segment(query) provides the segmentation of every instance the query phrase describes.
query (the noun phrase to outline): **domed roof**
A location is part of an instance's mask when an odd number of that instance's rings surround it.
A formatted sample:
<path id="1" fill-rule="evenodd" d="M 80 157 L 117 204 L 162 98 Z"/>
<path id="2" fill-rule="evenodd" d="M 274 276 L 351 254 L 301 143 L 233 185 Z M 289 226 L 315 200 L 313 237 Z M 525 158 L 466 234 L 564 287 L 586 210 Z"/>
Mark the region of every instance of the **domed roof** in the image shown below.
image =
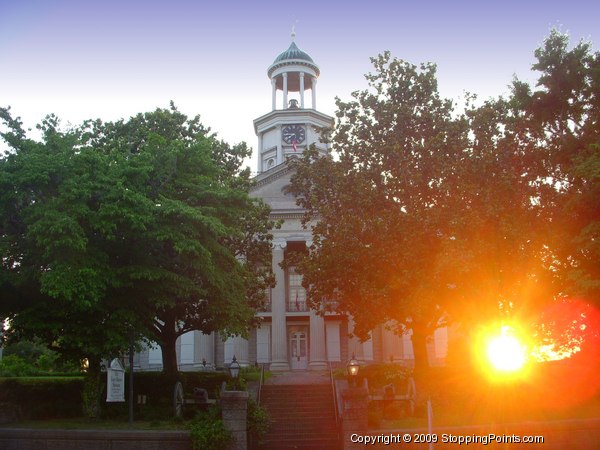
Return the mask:
<path id="1" fill-rule="evenodd" d="M 296 66 L 298 65 L 307 67 L 318 76 L 320 72 L 318 67 L 310 56 L 305 52 L 299 49 L 293 40 L 292 41 L 288 49 L 278 55 L 268 70 L 268 76 L 270 77 L 276 69 L 287 66 Z M 292 34 L 292 39 L 295 37 Z"/>
<path id="2" fill-rule="evenodd" d="M 283 52 L 274 60 L 273 65 L 287 60 L 302 60 L 307 61 L 314 64 L 313 59 L 305 52 L 299 49 L 293 40 L 288 49 Z"/>

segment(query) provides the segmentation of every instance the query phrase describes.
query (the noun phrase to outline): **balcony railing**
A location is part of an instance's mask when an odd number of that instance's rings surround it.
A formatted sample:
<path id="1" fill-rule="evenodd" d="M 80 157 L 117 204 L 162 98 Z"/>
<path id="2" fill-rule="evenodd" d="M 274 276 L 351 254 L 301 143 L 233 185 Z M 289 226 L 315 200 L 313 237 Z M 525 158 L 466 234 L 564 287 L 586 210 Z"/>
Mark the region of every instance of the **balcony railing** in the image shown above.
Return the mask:
<path id="1" fill-rule="evenodd" d="M 294 300 L 296 301 L 292 301 L 288 302 L 286 310 L 288 312 L 305 312 L 309 311 L 306 301 L 302 301 Z"/>

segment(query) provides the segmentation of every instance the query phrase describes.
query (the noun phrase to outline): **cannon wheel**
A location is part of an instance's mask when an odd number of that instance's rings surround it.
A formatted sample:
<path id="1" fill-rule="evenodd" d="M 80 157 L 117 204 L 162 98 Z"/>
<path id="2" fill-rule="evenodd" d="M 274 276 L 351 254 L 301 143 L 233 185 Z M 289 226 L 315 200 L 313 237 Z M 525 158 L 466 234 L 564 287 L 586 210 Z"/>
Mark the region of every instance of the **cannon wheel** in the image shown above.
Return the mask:
<path id="1" fill-rule="evenodd" d="M 174 413 L 176 417 L 180 417 L 183 415 L 184 403 L 184 396 L 182 383 L 178 380 L 175 384 L 173 394 L 173 401 Z"/>

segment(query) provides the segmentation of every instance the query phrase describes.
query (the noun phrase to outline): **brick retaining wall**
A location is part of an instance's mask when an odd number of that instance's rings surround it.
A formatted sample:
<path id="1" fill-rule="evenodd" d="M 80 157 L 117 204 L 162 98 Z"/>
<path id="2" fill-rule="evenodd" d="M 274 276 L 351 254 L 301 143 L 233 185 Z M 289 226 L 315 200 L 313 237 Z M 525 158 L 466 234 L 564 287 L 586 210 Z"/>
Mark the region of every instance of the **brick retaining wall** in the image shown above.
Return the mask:
<path id="1" fill-rule="evenodd" d="M 189 433 L 185 431 L 161 431 L 139 430 L 124 431 L 102 430 L 64 430 L 0 429 L 0 450 L 7 450 L 152 450 L 192 450 Z"/>

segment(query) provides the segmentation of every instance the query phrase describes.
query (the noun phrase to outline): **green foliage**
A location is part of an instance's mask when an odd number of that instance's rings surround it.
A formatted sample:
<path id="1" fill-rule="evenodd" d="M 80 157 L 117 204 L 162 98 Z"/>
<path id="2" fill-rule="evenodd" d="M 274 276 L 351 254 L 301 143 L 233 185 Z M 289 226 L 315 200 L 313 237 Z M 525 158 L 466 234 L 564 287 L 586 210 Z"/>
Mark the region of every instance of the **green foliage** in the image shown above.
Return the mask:
<path id="1" fill-rule="evenodd" d="M 47 375 L 54 373 L 66 373 L 70 372 L 75 373 L 79 373 L 79 365 L 65 360 L 61 358 L 59 353 L 48 349 L 46 346 L 36 341 L 28 341 L 24 340 L 12 344 L 3 349 L 3 358 L 11 357 L 6 361 L 0 360 L 0 376 L 4 376 Z M 2 369 L 14 364 L 18 364 L 21 368 L 16 375 L 12 375 L 6 374 L 2 375 Z M 19 358 L 19 362 L 15 360 L 11 359 L 14 355 Z"/>
<path id="2" fill-rule="evenodd" d="M 12 150 L 0 159 L 0 249 L 2 269 L 0 273 L 0 316 L 10 317 L 9 339 L 36 336 L 76 360 L 84 357 L 120 354 L 127 347 L 132 329 L 135 340 L 149 339 L 162 346 L 165 370 L 176 373 L 175 342 L 178 336 L 191 330 L 244 334 L 254 319 L 253 308 L 263 302 L 265 289 L 272 281 L 270 266 L 270 211 L 264 203 L 249 197 L 249 171 L 240 168 L 250 150 L 243 144 L 231 147 L 216 138 L 195 118 L 189 119 L 172 105 L 170 110 L 161 109 L 112 123 L 88 122 L 67 131 L 60 130 L 57 117 L 49 116 L 41 123 L 42 141 L 29 140 L 18 119 L 12 119 L 8 109 L 0 109 L 0 117 L 9 129 L 2 136 Z"/>
<path id="3" fill-rule="evenodd" d="M 488 100 L 476 106 L 472 96 L 461 111 L 452 101 L 439 97 L 434 64 L 423 64 L 418 67 L 385 54 L 372 59 L 375 71 L 367 75 L 368 89 L 354 92 L 349 102 L 337 100 L 338 123 L 330 141 L 339 158 L 321 157 L 313 149 L 295 164 L 290 191 L 298 197 L 298 204 L 306 209 L 305 224 L 313 229 L 313 248 L 297 266 L 303 275 L 309 303 L 315 308 L 332 309 L 354 316 L 356 336 L 366 338 L 370 330 L 381 323 L 400 334 L 410 329 L 415 356 L 415 374 L 427 365 L 426 339 L 438 327 L 452 322 L 462 324 L 464 330 L 475 330 L 485 316 L 489 321 L 516 320 L 530 326 L 541 309 L 566 294 L 583 296 L 587 302 L 599 303 L 600 263 L 598 156 L 600 138 L 599 119 L 600 55 L 583 42 L 569 50 L 568 37 L 554 31 L 535 54 L 538 61 L 533 67 L 540 72 L 537 90 L 515 79 L 510 97 Z"/>
<path id="4" fill-rule="evenodd" d="M 22 419 L 49 419 L 67 417 L 76 417 L 81 416 L 81 412 L 83 381 L 83 377 L 37 377 L 33 378 L 8 378 L 0 379 L 0 403 L 7 403 L 13 406 Z"/>
<path id="5" fill-rule="evenodd" d="M 239 377 L 235 379 L 233 378 L 229 378 L 226 383 L 226 390 L 243 391 L 247 390 L 247 384 L 245 379 L 240 377 Z"/>
<path id="6" fill-rule="evenodd" d="M 257 367 L 253 366 L 250 366 L 241 368 L 240 377 L 248 382 L 251 381 L 259 381 L 260 379 L 261 369 Z M 263 381 L 268 380 L 272 375 L 271 371 L 265 370 L 263 374 L 264 378 Z"/>
<path id="7" fill-rule="evenodd" d="M 417 365 L 426 364 L 425 339 L 445 317 L 441 303 L 452 291 L 439 263 L 441 249 L 450 236 L 447 201 L 449 192 L 443 182 L 455 172 L 457 162 L 468 143 L 468 127 L 464 117 L 456 115 L 451 101 L 440 97 L 437 89 L 436 68 L 432 63 L 418 67 L 385 54 L 372 59 L 376 71 L 368 75 L 369 89 L 355 92 L 350 102 L 337 101 L 338 124 L 331 141 L 340 159 L 320 158 L 315 151 L 305 153 L 292 179 L 291 190 L 299 198 L 298 203 L 307 210 L 305 224 L 317 217 L 318 221 L 313 227 L 313 247 L 309 255 L 299 264 L 310 305 L 327 309 L 331 301 L 337 310 L 355 317 L 355 334 L 364 339 L 376 325 L 389 322 L 400 332 L 411 327 Z"/>
<path id="8" fill-rule="evenodd" d="M 529 136 L 529 144 L 545 151 L 546 180 L 550 180 L 550 185 L 541 191 L 539 201 L 547 212 L 547 219 L 554 224 L 546 263 L 551 266 L 563 293 L 600 304 L 600 173 L 598 169 L 600 158 L 600 106 L 598 93 L 600 89 L 600 52 L 592 50 L 591 43 L 582 41 L 571 47 L 568 36 L 554 30 L 535 54 L 537 61 L 533 68 L 541 73 L 535 90 L 526 84 L 516 81 L 513 90 L 514 101 L 521 107 Z"/>
<path id="9" fill-rule="evenodd" d="M 389 384 L 394 384 L 400 388 L 406 385 L 406 381 L 411 374 L 410 369 L 397 364 L 389 363 L 391 364 L 371 364 L 361 367 L 359 374 L 360 378 L 366 378 L 370 389 L 380 389 Z"/>
<path id="10" fill-rule="evenodd" d="M 102 375 L 98 372 L 89 372 L 84 379 L 82 394 L 82 409 L 84 417 L 92 419 L 97 419 L 100 417 L 101 409 L 101 398 L 105 384 Z"/>
<path id="11" fill-rule="evenodd" d="M 199 413 L 190 426 L 190 434 L 193 448 L 197 450 L 221 450 L 225 449 L 232 439 L 231 433 L 225 427 L 221 417 L 221 411 L 217 408 L 211 408 L 207 411 Z"/>
<path id="12" fill-rule="evenodd" d="M 36 368 L 31 364 L 26 361 L 22 358 L 16 355 L 7 355 L 0 359 L 0 377 L 13 377 L 28 376 L 35 375 L 37 372 Z"/>
<path id="13" fill-rule="evenodd" d="M 255 449 L 263 448 L 265 438 L 270 428 L 270 417 L 266 409 L 262 407 L 251 398 L 248 399 L 247 419 L 247 435 L 249 443 L 250 443 L 249 448 L 257 448 Z"/>

